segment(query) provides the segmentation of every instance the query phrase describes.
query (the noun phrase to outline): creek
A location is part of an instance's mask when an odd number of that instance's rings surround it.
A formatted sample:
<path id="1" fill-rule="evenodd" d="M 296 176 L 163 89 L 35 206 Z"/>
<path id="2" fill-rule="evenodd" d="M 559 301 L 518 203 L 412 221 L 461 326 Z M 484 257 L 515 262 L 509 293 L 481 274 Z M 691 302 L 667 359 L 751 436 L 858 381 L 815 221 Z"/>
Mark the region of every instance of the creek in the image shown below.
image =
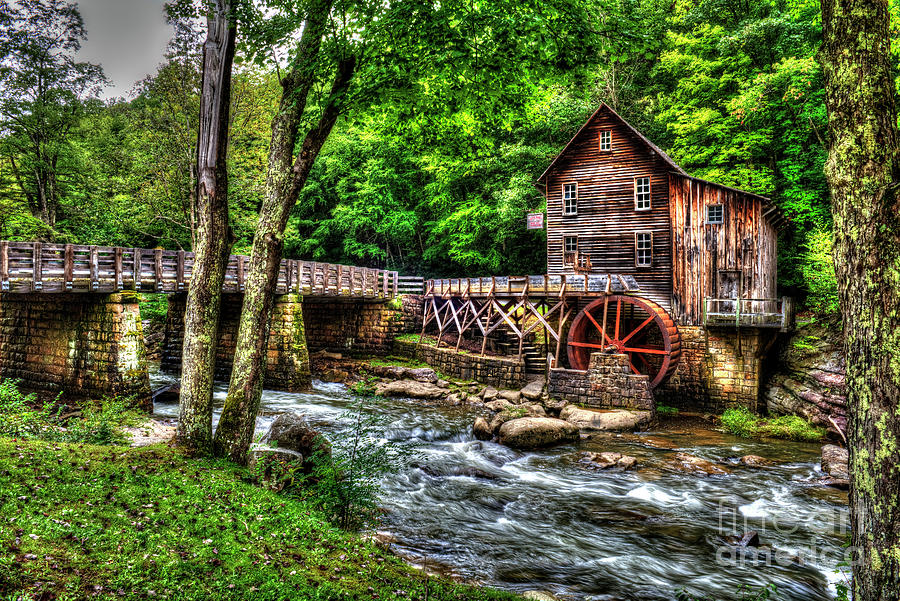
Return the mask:
<path id="1" fill-rule="evenodd" d="M 548 590 L 567 600 L 672 600 L 679 589 L 718 600 L 739 598 L 738 587 L 776 584 L 779 600 L 832 600 L 848 524 L 846 494 L 813 485 L 810 481 L 819 476 L 819 445 L 741 439 L 710 430 L 675 430 L 603 436 L 544 451 L 522 452 L 474 439 L 471 432 L 473 409 L 422 405 L 421 401 L 392 399 L 371 410 L 379 414 L 383 439 L 415 450 L 410 464 L 382 480 L 384 516 L 378 531 L 388 534 L 396 551 L 414 563 L 423 563 L 464 578 L 511 590 Z M 351 425 L 345 414 L 354 399 L 344 385 L 316 382 L 308 393 L 264 392 L 257 429 L 264 432 L 277 414 L 289 410 L 304 413 L 311 424 L 327 434 Z M 614 451 L 634 456 L 640 461 L 637 471 L 613 472 L 590 470 L 577 460 L 580 451 Z M 684 452 L 727 465 L 731 474 L 704 478 L 668 470 L 674 452 Z M 742 553 L 722 537 L 758 530 L 761 544 L 771 546 L 772 553 Z M 776 462 L 773 467 L 752 468 L 739 465 L 735 458 L 752 453 Z M 177 418 L 177 404 L 156 404 L 156 417 Z M 217 420 L 226 387 L 216 389 Z M 175 380 L 156 373 L 154 385 Z"/>

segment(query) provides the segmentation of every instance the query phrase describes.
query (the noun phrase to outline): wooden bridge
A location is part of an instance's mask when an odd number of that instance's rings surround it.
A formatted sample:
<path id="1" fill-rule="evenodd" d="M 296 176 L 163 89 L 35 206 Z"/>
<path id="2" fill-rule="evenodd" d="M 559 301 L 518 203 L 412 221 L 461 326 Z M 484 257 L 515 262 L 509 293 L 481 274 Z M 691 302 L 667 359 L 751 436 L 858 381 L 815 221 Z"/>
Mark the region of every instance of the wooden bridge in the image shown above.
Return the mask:
<path id="1" fill-rule="evenodd" d="M 166 293 L 185 292 L 190 279 L 194 260 L 193 252 L 166 250 L 62 244 L 27 243 L 2 241 L 0 245 L 0 293 L 112 293 L 124 290 Z M 307 296 L 327 296 L 373 299 L 390 299 L 415 288 L 415 282 L 400 277 L 397 272 L 369 268 L 285 259 L 281 262 L 276 294 L 298 293 Z M 243 293 L 249 261 L 247 256 L 231 255 L 222 292 Z"/>

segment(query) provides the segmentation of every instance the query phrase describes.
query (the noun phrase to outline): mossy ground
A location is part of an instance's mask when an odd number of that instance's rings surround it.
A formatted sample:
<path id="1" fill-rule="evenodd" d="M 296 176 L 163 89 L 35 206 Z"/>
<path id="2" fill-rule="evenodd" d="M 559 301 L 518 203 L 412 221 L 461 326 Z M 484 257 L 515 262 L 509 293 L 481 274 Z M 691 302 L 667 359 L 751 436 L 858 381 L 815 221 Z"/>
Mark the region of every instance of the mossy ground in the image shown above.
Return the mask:
<path id="1" fill-rule="evenodd" d="M 133 599 L 418 599 L 443 600 L 514 599 L 514 595 L 490 589 L 479 589 L 424 575 L 356 536 L 331 527 L 310 502 L 280 495 L 253 485 L 245 470 L 223 461 L 188 458 L 164 446 L 137 448 L 0 439 L 0 594 L 4 598 L 79 599 L 87 597 Z"/>
<path id="2" fill-rule="evenodd" d="M 765 418 L 759 417 L 744 407 L 726 410 L 721 417 L 722 424 L 729 431 L 736 435 L 745 437 L 774 438 L 804 442 L 818 442 L 824 439 L 826 434 L 825 429 L 814 425 L 799 416 L 789 415 Z"/>

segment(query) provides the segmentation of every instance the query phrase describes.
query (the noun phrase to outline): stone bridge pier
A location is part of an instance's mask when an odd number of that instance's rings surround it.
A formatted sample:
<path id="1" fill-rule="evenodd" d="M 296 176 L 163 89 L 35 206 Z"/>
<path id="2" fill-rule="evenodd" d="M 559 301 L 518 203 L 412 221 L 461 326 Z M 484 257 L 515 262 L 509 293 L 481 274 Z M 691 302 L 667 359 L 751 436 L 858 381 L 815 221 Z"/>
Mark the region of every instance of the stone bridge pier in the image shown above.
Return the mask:
<path id="1" fill-rule="evenodd" d="M 143 334 L 137 294 L 129 291 L 110 294 L 7 294 L 0 296 L 0 379 L 21 380 L 23 388 L 48 397 L 63 392 L 64 398 L 73 400 L 98 399 L 111 396 L 132 397 L 137 407 L 150 408 L 150 387 L 144 350 Z"/>

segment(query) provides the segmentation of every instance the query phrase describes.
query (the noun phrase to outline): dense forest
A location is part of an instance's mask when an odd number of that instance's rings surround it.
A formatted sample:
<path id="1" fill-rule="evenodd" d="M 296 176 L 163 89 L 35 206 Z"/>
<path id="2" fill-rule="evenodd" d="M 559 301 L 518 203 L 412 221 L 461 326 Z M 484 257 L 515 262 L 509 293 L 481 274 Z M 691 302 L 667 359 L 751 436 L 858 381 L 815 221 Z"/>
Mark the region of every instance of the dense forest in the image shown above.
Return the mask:
<path id="1" fill-rule="evenodd" d="M 464 29 L 499 23 L 488 7 L 474 8 L 470 19 L 449 24 L 442 53 L 409 77 L 381 83 L 343 114 L 330 136 L 290 218 L 285 243 L 285 256 L 382 267 L 426 275 L 542 273 L 546 267 L 543 233 L 525 230 L 525 213 L 543 209 L 536 178 L 601 101 L 608 103 L 694 175 L 772 197 L 791 220 L 781 242 L 780 283 L 786 293 L 806 298 L 807 305 L 828 313 L 837 309 L 831 254 L 829 197 L 823 172 L 827 127 L 821 66 L 815 60 L 822 33 L 818 2 L 811 0 L 596 1 L 563 3 L 557 18 L 566 19 L 567 4 L 589 16 L 586 28 L 560 36 L 552 30 L 535 34 L 556 46 L 552 60 L 536 55 L 528 66 L 509 64 L 496 40 L 474 45 Z M 203 33 L 199 21 L 170 4 L 169 17 L 175 32 L 159 71 L 134 86 L 131 99 L 99 100 L 106 79 L 100 68 L 71 58 L 87 31 L 81 19 L 52 21 L 67 30 L 55 37 L 48 20 L 6 28 L 0 44 L 7 59 L 0 74 L 0 238 L 189 249 Z M 263 194 L 271 121 L 279 99 L 279 72 L 244 43 L 239 46 L 233 83 L 229 148 L 229 202 L 236 252 L 248 252 Z"/>

